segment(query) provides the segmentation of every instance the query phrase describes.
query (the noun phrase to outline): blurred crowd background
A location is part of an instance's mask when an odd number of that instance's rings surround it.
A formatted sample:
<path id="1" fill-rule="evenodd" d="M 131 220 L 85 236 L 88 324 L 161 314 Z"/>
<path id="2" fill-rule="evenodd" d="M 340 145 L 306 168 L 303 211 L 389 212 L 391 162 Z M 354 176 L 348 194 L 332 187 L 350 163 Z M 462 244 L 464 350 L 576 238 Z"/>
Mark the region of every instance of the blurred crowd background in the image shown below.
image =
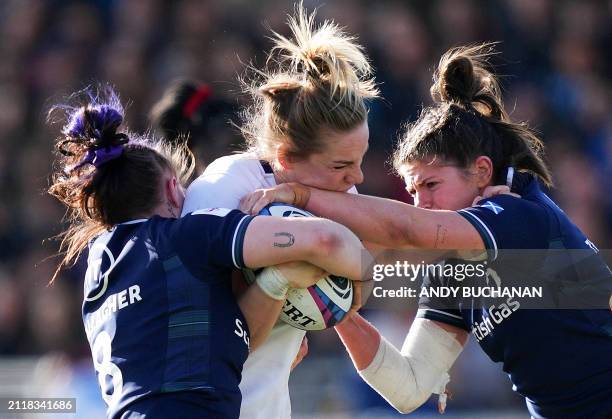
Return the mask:
<path id="1" fill-rule="evenodd" d="M 108 0 L 75 1 L 61 0 L 5 0 L 0 3 L 0 343 L 0 396 L 39 391 L 35 394 L 77 395 L 78 417 L 96 417 L 104 411 L 80 317 L 83 272 L 81 265 L 61 276 L 53 286 L 47 287 L 56 263 L 57 242 L 47 239 L 61 231 L 62 207 L 45 194 L 51 161 L 51 143 L 61 127 L 46 125 L 46 111 L 69 93 L 101 80 L 113 84 L 127 104 L 128 125 L 135 131 L 149 130 L 148 111 L 175 78 L 192 78 L 211 84 L 215 96 L 235 105 L 236 110 L 246 102 L 238 80 L 250 62 L 260 67 L 270 46 L 269 28 L 286 34 L 286 15 L 294 9 L 292 1 Z M 493 61 L 504 85 L 506 102 L 515 119 L 528 121 L 547 143 L 547 157 L 555 177 L 554 199 L 601 250 L 612 247 L 612 121 L 610 111 L 612 60 L 610 52 L 612 2 L 588 0 L 424 0 L 402 1 L 330 0 L 304 2 L 309 10 L 319 6 L 318 19 L 332 18 L 358 37 L 372 60 L 384 99 L 372 103 L 370 115 L 370 149 L 364 163 L 365 182 L 359 192 L 407 200 L 401 181 L 393 177 L 386 163 L 402 123 L 414 119 L 423 105 L 430 103 L 431 74 L 441 54 L 450 47 L 471 42 L 498 41 L 501 54 Z M 296 417 L 361 417 L 393 414 L 378 396 L 361 383 L 333 330 L 310 334 L 310 354 L 295 371 L 290 384 Z M 473 417 L 475 408 L 526 416 L 521 398 L 514 394 L 500 367 L 486 360 L 477 345 L 471 344 L 454 370 L 451 388 L 455 394 L 448 413 Z M 386 310 L 365 310 L 366 314 L 394 343 L 400 345 L 414 315 L 414 308 L 395 303 Z M 240 133 L 224 120 L 197 141 L 204 163 L 241 147 Z M 432 401 L 419 411 L 425 416 L 435 411 Z"/>

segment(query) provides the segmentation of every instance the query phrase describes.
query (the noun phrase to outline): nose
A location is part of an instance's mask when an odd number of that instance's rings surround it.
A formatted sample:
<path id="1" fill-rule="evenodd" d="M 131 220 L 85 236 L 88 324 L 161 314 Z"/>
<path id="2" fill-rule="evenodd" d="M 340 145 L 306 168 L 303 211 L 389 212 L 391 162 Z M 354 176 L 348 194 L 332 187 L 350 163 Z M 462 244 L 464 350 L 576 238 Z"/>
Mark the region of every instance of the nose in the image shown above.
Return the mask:
<path id="1" fill-rule="evenodd" d="M 350 184 L 353 185 L 358 185 L 364 182 L 364 176 L 361 167 L 356 167 L 350 172 L 345 176 L 345 182 Z"/>
<path id="2" fill-rule="evenodd" d="M 421 192 L 417 192 L 414 197 L 414 205 L 417 207 L 427 209 L 431 209 L 432 207 L 432 200 L 430 195 L 426 193 Z"/>

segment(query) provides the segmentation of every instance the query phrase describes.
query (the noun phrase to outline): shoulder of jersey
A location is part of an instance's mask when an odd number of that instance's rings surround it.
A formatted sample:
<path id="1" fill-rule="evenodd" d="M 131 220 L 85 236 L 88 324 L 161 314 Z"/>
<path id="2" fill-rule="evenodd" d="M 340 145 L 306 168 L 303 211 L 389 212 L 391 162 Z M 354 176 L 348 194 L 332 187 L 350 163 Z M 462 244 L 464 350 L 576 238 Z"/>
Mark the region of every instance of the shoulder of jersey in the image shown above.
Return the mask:
<path id="1" fill-rule="evenodd" d="M 261 171 L 261 165 L 258 159 L 254 155 L 247 153 L 241 153 L 221 157 L 215 160 L 205 169 L 204 173 L 220 173 Z"/>

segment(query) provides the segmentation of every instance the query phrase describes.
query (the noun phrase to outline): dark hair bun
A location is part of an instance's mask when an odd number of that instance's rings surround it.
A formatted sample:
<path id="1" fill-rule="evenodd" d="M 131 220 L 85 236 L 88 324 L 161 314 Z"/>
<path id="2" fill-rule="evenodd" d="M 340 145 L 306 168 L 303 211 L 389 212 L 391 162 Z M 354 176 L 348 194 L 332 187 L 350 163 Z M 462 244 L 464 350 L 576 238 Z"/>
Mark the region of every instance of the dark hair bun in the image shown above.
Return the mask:
<path id="1" fill-rule="evenodd" d="M 474 77 L 474 68 L 469 57 L 461 56 L 457 56 L 447 62 L 445 67 L 440 69 L 439 81 L 438 86 L 440 98 L 444 101 L 455 101 L 463 103 L 468 103 L 472 102 L 474 95 L 476 91 L 475 87 L 476 81 Z"/>
<path id="2" fill-rule="evenodd" d="M 194 147 L 204 142 L 209 142 L 213 136 L 215 127 L 226 124 L 233 118 L 236 111 L 236 105 L 219 94 L 208 84 L 189 79 L 177 79 L 170 84 L 163 94 L 159 101 L 154 104 L 149 114 L 149 118 L 157 131 L 169 142 L 179 142 L 186 138 L 190 147 Z"/>
<path id="3" fill-rule="evenodd" d="M 432 99 L 437 102 L 447 102 L 460 105 L 465 109 L 475 110 L 484 116 L 491 117 L 501 120 L 507 119 L 507 115 L 504 109 L 500 89 L 496 77 L 492 72 L 488 61 L 489 57 L 495 54 L 494 45 L 490 43 L 481 45 L 453 48 L 443 55 L 434 76 L 434 82 L 431 88 Z"/>

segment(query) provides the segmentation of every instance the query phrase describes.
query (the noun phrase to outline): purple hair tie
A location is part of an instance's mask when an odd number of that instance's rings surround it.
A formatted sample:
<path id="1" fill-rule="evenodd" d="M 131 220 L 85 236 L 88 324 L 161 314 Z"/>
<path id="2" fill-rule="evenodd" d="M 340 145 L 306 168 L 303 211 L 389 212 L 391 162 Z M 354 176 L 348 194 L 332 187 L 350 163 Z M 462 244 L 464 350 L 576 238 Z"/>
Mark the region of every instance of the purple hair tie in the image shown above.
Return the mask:
<path id="1" fill-rule="evenodd" d="M 69 173 L 87 164 L 91 164 L 98 168 L 108 162 L 119 157 L 123 152 L 124 148 L 124 144 L 118 144 L 110 146 L 100 148 L 98 149 L 89 149 L 85 156 L 81 160 L 80 162 L 75 165 L 71 167 L 66 169 L 66 173 Z"/>

